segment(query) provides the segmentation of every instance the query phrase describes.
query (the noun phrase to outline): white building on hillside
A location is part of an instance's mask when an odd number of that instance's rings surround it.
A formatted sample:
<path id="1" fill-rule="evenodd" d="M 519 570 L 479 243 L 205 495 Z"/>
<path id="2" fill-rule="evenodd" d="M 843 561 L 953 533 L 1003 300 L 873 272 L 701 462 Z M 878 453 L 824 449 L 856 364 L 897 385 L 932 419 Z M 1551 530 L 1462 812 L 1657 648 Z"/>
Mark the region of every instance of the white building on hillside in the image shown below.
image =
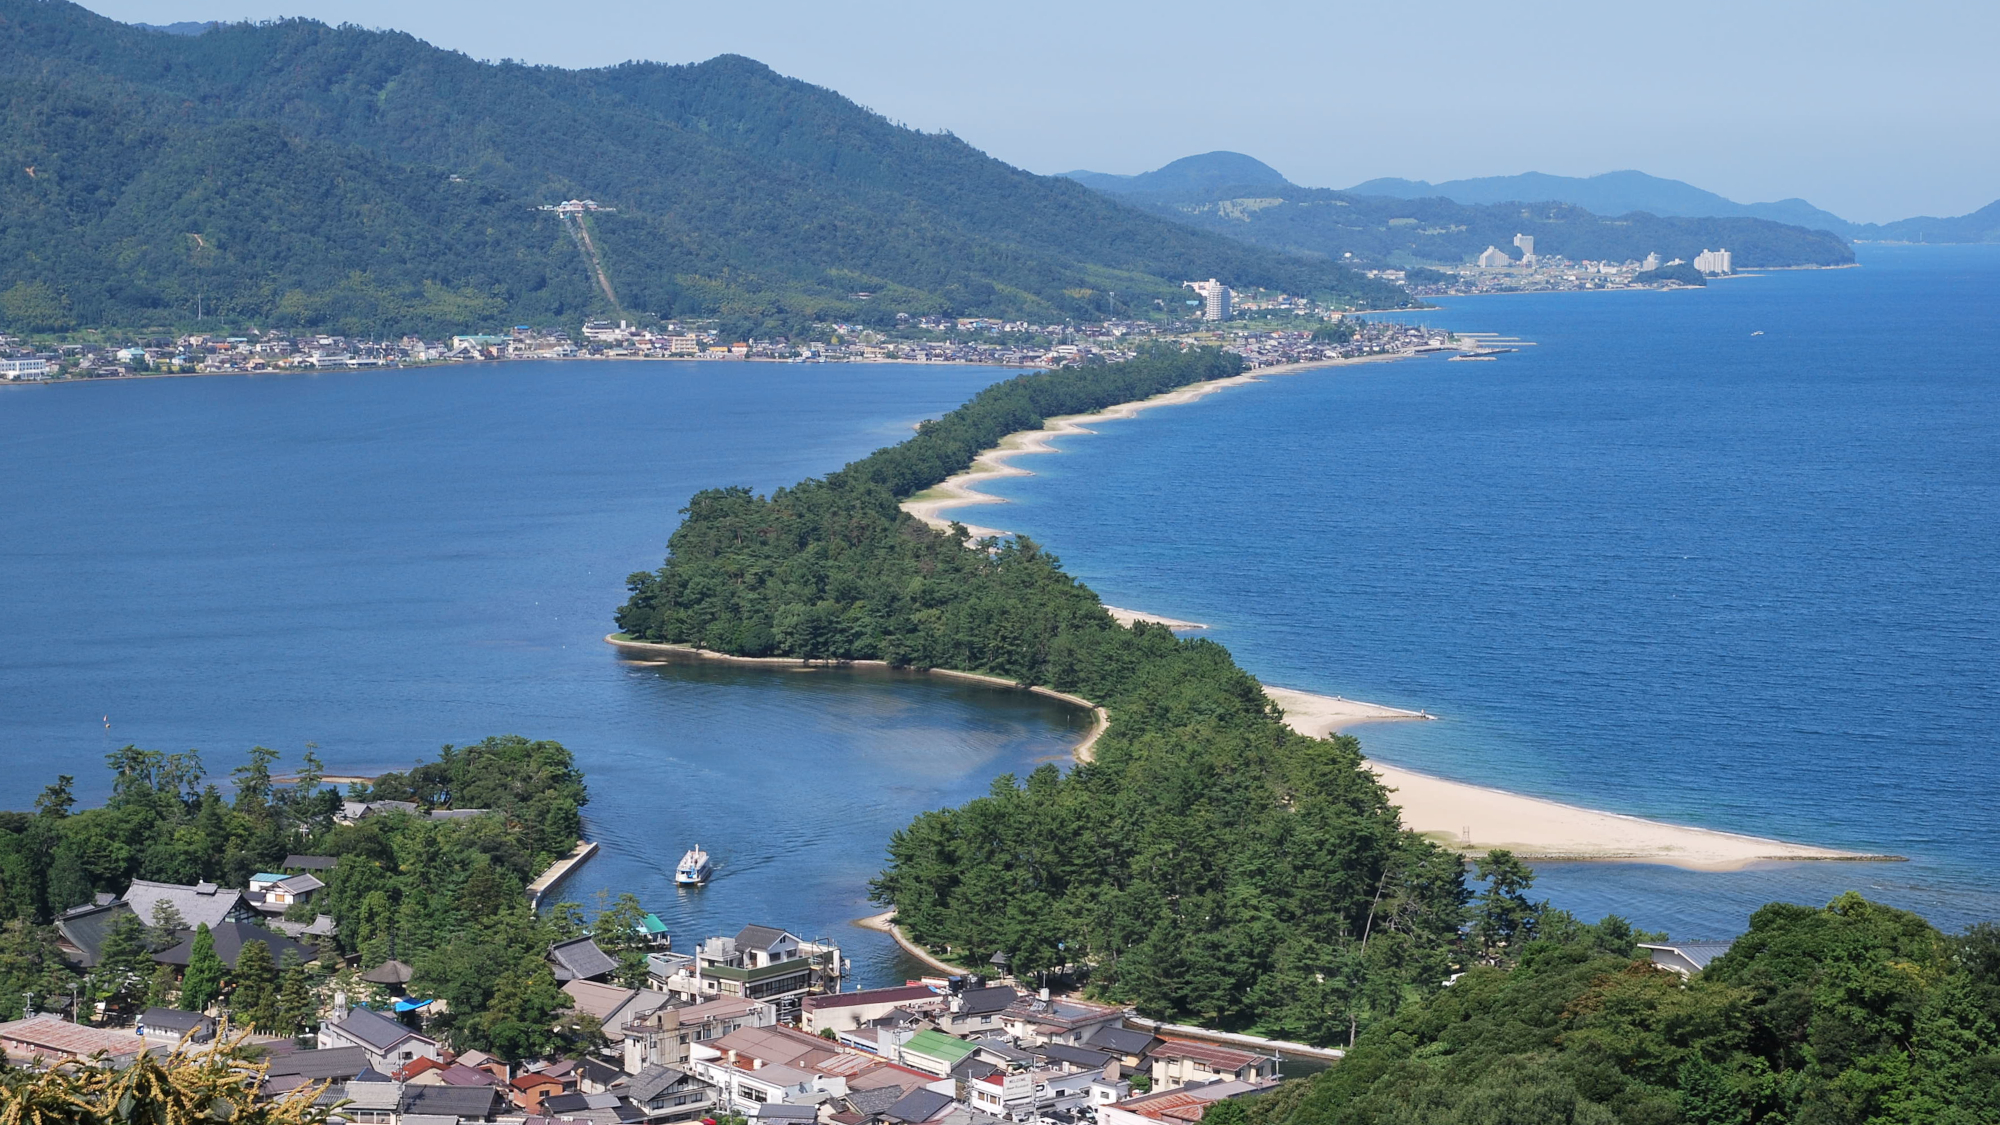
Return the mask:
<path id="1" fill-rule="evenodd" d="M 1210 322 L 1228 320 L 1231 316 L 1232 291 L 1216 279 L 1212 278 L 1206 281 L 1184 281 L 1184 287 L 1193 289 L 1203 300 L 1203 319 Z"/>

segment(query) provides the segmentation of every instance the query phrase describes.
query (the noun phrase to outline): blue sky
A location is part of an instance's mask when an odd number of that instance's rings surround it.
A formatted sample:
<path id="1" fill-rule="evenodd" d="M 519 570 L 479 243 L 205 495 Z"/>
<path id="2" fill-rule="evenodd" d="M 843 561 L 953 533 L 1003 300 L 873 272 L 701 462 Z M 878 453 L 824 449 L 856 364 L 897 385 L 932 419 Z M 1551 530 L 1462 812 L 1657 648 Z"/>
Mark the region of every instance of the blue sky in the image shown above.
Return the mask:
<path id="1" fill-rule="evenodd" d="M 1034 171 L 1143 171 L 1183 155 L 1223 148 L 1251 153 L 1303 184 L 1340 187 L 1385 174 L 1433 180 L 1534 170 L 1579 176 L 1629 167 L 1684 180 L 1745 202 L 1800 196 L 1858 222 L 1965 213 L 2000 197 L 2000 4 L 1912 0 L 1891 4 L 1682 0 L 1676 3 L 1322 2 L 966 3 L 616 0 L 574 5 L 495 0 L 92 0 L 87 6 L 118 19 L 147 22 L 299 16 L 399 29 L 475 57 L 583 67 L 639 58 L 684 63 L 734 51 L 842 93 L 912 127 L 950 130 L 995 156 Z"/>

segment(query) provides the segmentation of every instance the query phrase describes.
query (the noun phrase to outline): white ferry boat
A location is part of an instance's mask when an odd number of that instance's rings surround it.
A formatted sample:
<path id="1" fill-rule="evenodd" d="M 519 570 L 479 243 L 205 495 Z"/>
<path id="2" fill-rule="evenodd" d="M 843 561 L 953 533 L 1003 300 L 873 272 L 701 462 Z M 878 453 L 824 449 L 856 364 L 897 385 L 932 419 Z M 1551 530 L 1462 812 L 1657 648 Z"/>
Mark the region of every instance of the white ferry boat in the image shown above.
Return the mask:
<path id="1" fill-rule="evenodd" d="M 697 886 L 707 883 L 712 873 L 712 862 L 708 853 L 698 845 L 685 853 L 676 870 L 675 881 L 678 886 Z"/>

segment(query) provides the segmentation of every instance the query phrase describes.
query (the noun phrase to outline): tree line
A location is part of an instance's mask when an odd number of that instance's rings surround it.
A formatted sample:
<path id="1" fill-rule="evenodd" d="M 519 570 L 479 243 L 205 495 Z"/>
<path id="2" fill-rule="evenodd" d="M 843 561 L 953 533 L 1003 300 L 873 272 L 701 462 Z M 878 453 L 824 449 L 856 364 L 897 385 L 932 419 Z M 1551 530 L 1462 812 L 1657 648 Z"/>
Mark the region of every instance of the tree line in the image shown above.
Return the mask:
<path id="1" fill-rule="evenodd" d="M 1560 927 L 1531 938 L 1512 967 L 1472 966 L 1453 985 L 1369 1028 L 1343 1062 L 1311 1080 L 1291 1083 L 1250 1106 L 1250 1125 L 1969 1125 L 2000 1121 L 2000 931 L 1988 923 L 1948 937 L 1914 914 L 1873 903 L 1850 891 L 1822 909 L 1774 903 L 1751 916 L 1748 933 L 1690 981 L 1635 958 L 1629 943 L 1596 927 Z"/>
<path id="2" fill-rule="evenodd" d="M 459 1049 L 485 1049 L 511 1059 L 581 1048 L 594 1040 L 595 1028 L 571 1011 L 544 958 L 549 944 L 584 932 L 583 913 L 571 903 L 539 916 L 528 904 L 523 889 L 543 868 L 575 847 L 588 791 L 569 751 L 557 743 L 507 736 L 442 749 L 435 759 L 342 792 L 321 783 L 322 766 L 310 750 L 291 780 L 274 780 L 275 752 L 259 747 L 232 774 L 233 798 L 207 776 L 199 756 L 125 748 L 108 755 L 112 793 L 98 808 L 77 808 L 74 779 L 66 775 L 45 789 L 32 812 L 0 812 L 0 1018 L 17 1018 L 32 992 L 50 1009 L 77 991 L 79 1018 L 121 1021 L 148 1005 L 227 1011 L 240 1026 L 283 1035 L 308 1030 L 337 989 L 357 998 L 371 992 L 355 975 L 395 958 L 413 967 L 410 994 L 447 1000 L 448 1012 L 432 1024 Z M 232 966 L 221 961 L 206 925 L 194 929 L 188 967 L 179 975 L 153 955 L 189 937 L 186 921 L 154 904 L 136 901 L 108 933 L 99 964 L 85 972 L 62 958 L 53 921 L 100 892 L 123 895 L 134 879 L 243 888 L 253 873 L 279 870 L 288 853 L 334 857 L 323 889 L 285 914 L 293 922 L 332 915 L 336 932 L 318 939 L 318 958 L 273 957 L 268 942 L 250 941 Z M 343 800 L 413 802 L 416 814 L 392 809 L 340 824 Z M 479 815 L 439 820 L 422 815 L 435 808 L 485 810 Z"/>
<path id="3" fill-rule="evenodd" d="M 1029 374 L 995 385 L 902 442 L 826 476 L 760 498 L 739 487 L 694 496 L 659 571 L 634 574 L 617 623 L 630 636 L 739 654 L 888 661 L 899 666 L 980 671 L 1083 695 L 1107 707 L 1112 721 L 1089 763 L 995 780 L 990 796 L 921 816 L 889 843 L 888 865 L 873 888 L 913 938 L 970 965 L 1004 952 L 1017 973 L 1080 973 L 1100 996 L 1135 1003 L 1143 1013 L 1330 1043 L 1441 984 L 1460 956 L 1469 896 L 1458 857 L 1407 831 L 1351 739 L 1299 736 L 1222 646 L 1142 624 L 1125 629 L 1040 546 L 1022 537 L 973 542 L 962 527 L 937 532 L 901 511 L 897 503 L 966 468 L 981 449 L 1058 414 L 1080 413 L 1241 372 L 1241 359 L 1218 351 L 1158 349 L 1127 362 Z"/>

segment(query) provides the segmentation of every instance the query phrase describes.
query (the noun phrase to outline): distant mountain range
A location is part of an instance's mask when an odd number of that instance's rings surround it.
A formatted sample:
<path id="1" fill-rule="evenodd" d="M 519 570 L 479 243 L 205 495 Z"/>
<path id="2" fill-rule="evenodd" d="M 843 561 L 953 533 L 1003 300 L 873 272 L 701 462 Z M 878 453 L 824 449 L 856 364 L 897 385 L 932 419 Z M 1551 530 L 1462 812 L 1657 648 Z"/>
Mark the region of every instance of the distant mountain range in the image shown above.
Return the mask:
<path id="1" fill-rule="evenodd" d="M 1072 171 L 1071 178 L 1142 209 L 1201 229 L 1277 250 L 1373 265 L 1456 264 L 1470 262 L 1491 245 L 1519 258 L 1512 241 L 1517 234 L 1533 235 L 1537 252 L 1580 260 L 1633 260 L 1651 254 L 1691 260 L 1703 249 L 1727 247 L 1745 268 L 1847 264 L 1853 261 L 1852 249 L 1836 234 L 1751 216 L 1684 216 L 1627 210 L 1611 218 L 1585 206 L 1559 201 L 1464 203 L 1432 193 L 1416 197 L 1299 187 L 1269 166 L 1241 153 L 1215 152 L 1182 159 L 1136 177 Z"/>
<path id="2" fill-rule="evenodd" d="M 1379 306 L 1408 303 L 1407 293 L 1323 258 L 1276 251 L 1133 209 L 1077 183 L 1015 169 L 950 136 L 904 129 L 838 95 L 735 55 L 686 66 L 635 64 L 585 71 L 480 62 L 402 34 L 302 21 L 150 29 L 114 22 L 64 0 L 0 0 L 0 331 L 188 325 L 195 318 L 350 333 L 461 332 L 478 326 L 575 323 L 587 316 L 721 317 L 730 335 L 795 333 L 816 320 L 893 324 L 898 313 L 1094 319 L 1155 299 L 1179 301 L 1181 280 L 1212 277 Z M 542 207 L 576 197 L 616 209 L 582 215 L 580 229 Z M 585 265 L 584 233 L 603 260 L 610 297 Z"/>
<path id="3" fill-rule="evenodd" d="M 1134 175 L 1117 175 L 1079 170 L 1060 174 L 1096 190 L 1110 194 L 1188 196 L 1205 195 L 1222 188 L 1263 185 L 1291 186 L 1281 173 L 1253 157 L 1229 151 L 1217 151 L 1179 159 L 1151 172 Z"/>
<path id="4" fill-rule="evenodd" d="M 1709 218 L 1751 218 L 1831 232 L 1847 240 L 1956 243 L 2000 241 L 2000 202 L 1956 218 L 1914 218 L 1886 224 L 1856 224 L 1798 198 L 1762 203 L 1742 204 L 1684 182 L 1633 171 L 1617 171 L 1589 177 L 1568 177 L 1538 173 L 1465 179 L 1437 183 L 1395 178 L 1372 179 L 1344 190 L 1343 195 L 1383 197 L 1408 200 L 1443 199 L 1464 205 L 1487 206 L 1511 203 L 1564 203 L 1601 216 L 1615 217 L 1641 212 L 1660 217 Z M 1271 166 L 1238 152 L 1214 152 L 1175 161 L 1156 171 L 1127 177 L 1082 171 L 1065 174 L 1095 189 L 1114 194 L 1186 199 L 1211 196 L 1224 187 L 1293 186 Z"/>
<path id="5" fill-rule="evenodd" d="M 1438 184 L 1395 178 L 1373 179 L 1346 189 L 1353 194 L 1411 199 L 1440 197 L 1467 204 L 1550 201 L 1574 204 L 1601 215 L 1616 216 L 1641 211 L 1660 216 L 1685 217 L 1749 217 L 1828 231 L 1847 237 L 1859 226 L 1797 198 L 1767 203 L 1741 204 L 1681 181 L 1657 177 L 1636 171 L 1616 171 L 1589 177 L 1567 177 L 1534 172 L 1517 175 L 1455 180 Z"/>

